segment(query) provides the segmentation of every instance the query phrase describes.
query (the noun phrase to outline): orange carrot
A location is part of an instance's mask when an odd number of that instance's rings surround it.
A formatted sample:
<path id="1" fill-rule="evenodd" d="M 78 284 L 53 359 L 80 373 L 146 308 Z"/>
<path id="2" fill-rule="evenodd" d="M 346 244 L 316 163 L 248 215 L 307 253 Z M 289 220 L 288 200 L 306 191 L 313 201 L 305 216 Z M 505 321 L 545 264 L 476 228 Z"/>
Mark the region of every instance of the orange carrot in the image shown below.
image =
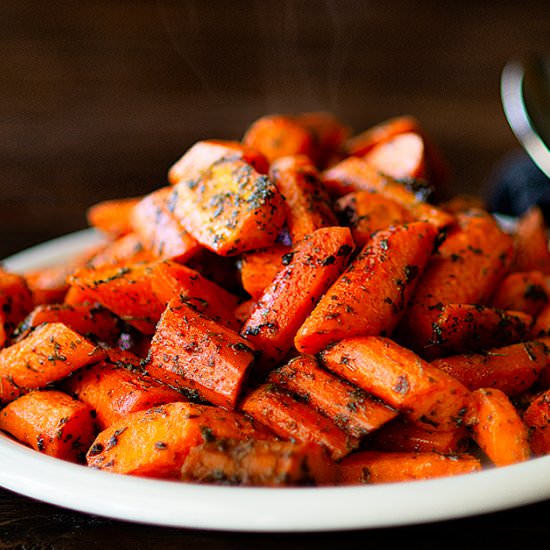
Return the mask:
<path id="1" fill-rule="evenodd" d="M 49 384 L 63 378 L 72 372 L 82 367 L 100 361 L 104 356 L 104 352 L 94 344 L 61 323 L 49 323 L 36 328 L 27 338 L 0 351 L 0 403 L 6 403 L 32 390 L 43 388 Z"/>
<path id="2" fill-rule="evenodd" d="M 531 332 L 532 338 L 537 338 L 541 336 L 545 336 L 550 335 L 550 303 L 540 312 L 536 318 L 533 326 Z"/>
<path id="3" fill-rule="evenodd" d="M 512 273 L 502 280 L 496 291 L 492 299 L 492 304 L 497 308 L 521 311 L 535 317 L 541 312 L 549 301 L 549 292 L 547 283 L 543 274 L 539 271 L 532 271 L 528 272 L 520 272 Z"/>
<path id="4" fill-rule="evenodd" d="M 240 391 L 254 359 L 254 352 L 249 343 L 233 331 L 202 315 L 184 301 L 174 298 L 169 303 L 159 322 L 151 344 L 146 369 L 151 376 L 180 390 L 197 393 L 214 404 L 232 409 L 236 406 Z"/>
<path id="5" fill-rule="evenodd" d="M 483 388 L 472 392 L 469 410 L 465 419 L 472 431 L 473 438 L 483 451 L 496 466 L 503 466 L 527 460 L 530 456 L 527 429 L 506 394 L 497 389 L 487 389 Z"/>
<path id="6" fill-rule="evenodd" d="M 342 430 L 330 419 L 318 412 L 313 408 L 297 400 L 280 388 L 272 384 L 264 384 L 246 396 L 241 405 L 241 409 L 257 421 L 266 425 L 279 436 L 288 439 L 305 442 L 310 442 L 325 446 L 334 460 L 340 459 L 358 446 L 359 439 L 348 435 Z"/>
<path id="7" fill-rule="evenodd" d="M 16 439 L 38 451 L 54 457 L 75 462 L 81 462 L 95 435 L 93 413 L 87 405 L 59 391 L 34 391 L 17 399 L 6 406 L 0 413 L 0 429 L 12 434 Z"/>
<path id="8" fill-rule="evenodd" d="M 172 211 L 171 201 L 173 188 L 169 187 L 164 187 L 144 197 L 134 208 L 131 217 L 131 225 L 143 246 L 148 251 L 157 259 L 170 259 L 184 263 L 199 251 L 200 245 L 183 227 Z"/>
<path id="9" fill-rule="evenodd" d="M 0 269 L 0 324 L 2 327 L 0 334 L 0 348 L 6 344 L 16 327 L 23 319 L 32 308 L 32 296 L 25 280 L 21 275 L 14 274 Z"/>
<path id="10" fill-rule="evenodd" d="M 285 356 L 292 346 L 294 337 L 298 329 L 312 310 L 320 296 L 325 292 L 344 268 L 353 249 L 353 243 L 349 229 L 337 227 L 319 229 L 299 242 L 290 254 L 284 257 L 285 267 L 278 274 L 259 300 L 256 307 L 244 325 L 241 334 L 253 344 L 256 350 L 260 352 L 263 366 L 268 369 Z"/>
<path id="11" fill-rule="evenodd" d="M 256 301 L 252 298 L 241 303 L 236 307 L 234 311 L 234 315 L 241 325 L 249 318 L 252 312 L 256 306 Z"/>
<path id="12" fill-rule="evenodd" d="M 360 191 L 343 196 L 336 202 L 335 207 L 345 225 L 350 226 L 355 243 L 359 248 L 367 244 L 374 232 L 388 228 L 394 225 L 399 225 L 414 221 L 414 217 L 404 206 L 393 200 L 378 193 L 365 191 Z"/>
<path id="13" fill-rule="evenodd" d="M 176 478 L 180 476 L 180 471 L 185 458 L 192 448 L 206 441 L 214 441 L 218 439 L 267 439 L 271 437 L 266 428 L 260 427 L 243 415 L 213 407 L 183 402 L 176 402 L 133 413 L 101 432 L 97 437 L 87 454 L 88 466 L 103 470 L 140 476 L 164 478 Z"/>
<path id="14" fill-rule="evenodd" d="M 119 237 L 131 231 L 130 224 L 130 218 L 133 208 L 139 202 L 140 197 L 128 198 L 109 200 L 98 203 L 89 208 L 87 214 L 87 218 L 90 225 L 100 230 L 114 238 Z"/>
<path id="15" fill-rule="evenodd" d="M 439 206 L 445 210 L 453 214 L 464 213 L 471 209 L 478 210 L 484 209 L 484 202 L 479 196 L 461 193 L 463 194 L 458 194 L 443 202 Z"/>
<path id="16" fill-rule="evenodd" d="M 322 227 L 337 225 L 336 218 L 332 210 L 329 197 L 326 189 L 320 181 L 318 172 L 310 159 L 303 155 L 280 157 L 271 165 L 269 175 L 285 198 L 286 219 L 292 242 L 296 243 L 312 232 Z"/>
<path id="17" fill-rule="evenodd" d="M 274 383 L 298 395 L 308 403 L 331 419 L 334 423 L 351 436 L 361 438 L 396 417 L 396 411 L 366 393 L 360 389 L 340 379 L 319 367 L 315 357 L 304 355 L 300 355 L 270 374 L 269 381 Z"/>
<path id="18" fill-rule="evenodd" d="M 346 339 L 321 352 L 321 360 L 329 369 L 406 414 L 411 419 L 431 428 L 441 430 L 450 430 L 461 424 L 469 392 L 460 382 L 423 360 L 411 351 L 386 338 L 372 336 Z"/>
<path id="19" fill-rule="evenodd" d="M 523 420 L 528 429 L 530 446 L 532 451 L 535 456 L 550 455 L 550 389 L 535 398 L 530 405 L 523 416 Z"/>
<path id="20" fill-rule="evenodd" d="M 425 222 L 415 222 L 408 225 L 399 226 L 378 232 L 322 298 L 296 334 L 295 345 L 298 350 L 304 353 L 316 353 L 329 344 L 351 336 L 366 335 L 390 335 L 399 321 L 432 252 L 436 233 L 434 226 Z"/>
<path id="21" fill-rule="evenodd" d="M 520 217 L 516 228 L 515 235 L 516 254 L 513 265 L 511 270 L 523 272 L 537 270 L 547 275 L 550 274 L 550 252 L 548 246 L 548 239 L 546 227 L 542 212 L 538 206 L 534 206 Z"/>
<path id="22" fill-rule="evenodd" d="M 456 378 L 472 391 L 481 388 L 496 388 L 508 395 L 516 395 L 530 388 L 545 367 L 547 362 L 544 343 L 536 341 L 519 343 L 504 347 L 496 348 L 480 354 L 473 354 L 457 355 L 435 360 L 431 364 Z"/>
<path id="23" fill-rule="evenodd" d="M 65 264 L 54 266 L 25 273 L 24 277 L 28 287 L 32 295 L 32 301 L 34 305 L 59 303 L 63 302 L 69 286 L 66 280 L 71 271 Z"/>
<path id="24" fill-rule="evenodd" d="M 391 452 L 363 451 L 352 455 L 343 460 L 338 466 L 340 482 L 344 484 L 369 484 L 430 479 L 439 477 L 465 474 L 481 470 L 481 465 L 478 459 L 468 454 L 447 456 L 433 452 Z"/>
<path id="25" fill-rule="evenodd" d="M 135 233 L 129 233 L 109 243 L 95 254 L 90 259 L 85 265 L 77 266 L 66 275 L 68 276 L 79 267 L 99 268 L 105 266 L 129 263 L 128 264 L 147 262 L 153 260 L 153 256 L 149 251 L 145 249 Z"/>
<path id="26" fill-rule="evenodd" d="M 266 174 L 268 170 L 269 166 L 267 161 L 263 155 L 257 151 L 236 141 L 212 140 L 196 142 L 170 169 L 168 175 L 169 182 L 174 185 L 182 181 L 188 182 L 198 180 L 202 175 L 206 171 L 215 163 L 225 159 L 240 159 L 246 162 L 255 168 L 260 174 Z"/>
<path id="27" fill-rule="evenodd" d="M 183 464 L 182 471 L 182 481 L 247 486 L 302 486 L 331 484 L 335 482 L 336 469 L 323 447 L 310 443 L 260 440 L 221 440 L 214 442 L 206 442 L 191 449 Z"/>
<path id="28" fill-rule="evenodd" d="M 252 166 L 241 160 L 228 160 L 222 159 L 203 172 L 200 178 L 191 182 L 183 181 L 175 186 L 171 200 L 174 214 L 181 224 L 201 245 L 222 256 L 235 255 L 245 251 L 268 246 L 275 241 L 284 222 L 284 200 L 276 187 L 267 176 L 259 174 Z"/>

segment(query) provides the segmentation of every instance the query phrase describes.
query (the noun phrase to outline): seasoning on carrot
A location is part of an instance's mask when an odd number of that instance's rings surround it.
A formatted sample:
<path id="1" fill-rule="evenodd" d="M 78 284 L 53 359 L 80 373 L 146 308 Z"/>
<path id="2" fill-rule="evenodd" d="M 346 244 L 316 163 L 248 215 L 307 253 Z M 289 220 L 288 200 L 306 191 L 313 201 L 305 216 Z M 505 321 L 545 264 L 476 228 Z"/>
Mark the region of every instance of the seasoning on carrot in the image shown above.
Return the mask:
<path id="1" fill-rule="evenodd" d="M 530 271 L 512 273 L 503 279 L 497 289 L 492 299 L 493 306 L 498 308 L 521 311 L 535 317 L 542 311 L 549 301 L 549 287 L 544 275 L 539 271 Z"/>

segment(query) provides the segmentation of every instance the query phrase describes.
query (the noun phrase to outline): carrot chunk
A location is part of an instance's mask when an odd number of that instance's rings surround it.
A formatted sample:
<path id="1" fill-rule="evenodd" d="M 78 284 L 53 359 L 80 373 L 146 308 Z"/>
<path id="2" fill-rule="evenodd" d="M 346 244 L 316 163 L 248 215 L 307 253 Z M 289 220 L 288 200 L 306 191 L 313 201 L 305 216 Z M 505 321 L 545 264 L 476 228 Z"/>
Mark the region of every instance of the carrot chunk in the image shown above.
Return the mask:
<path id="1" fill-rule="evenodd" d="M 543 215 L 541 209 L 537 206 L 533 206 L 524 214 L 520 218 L 516 227 L 515 238 L 516 252 L 513 265 L 511 270 L 522 272 L 537 270 L 547 275 L 550 274 L 550 251 L 548 245 L 548 239 L 546 227 Z"/>
<path id="2" fill-rule="evenodd" d="M 128 233 L 131 231 L 130 222 L 130 218 L 135 205 L 140 201 L 139 197 L 128 198 L 109 200 L 98 203 L 89 208 L 87 212 L 87 218 L 90 225 L 102 231 L 112 237 L 116 238 Z"/>
<path id="3" fill-rule="evenodd" d="M 321 299 L 313 311 L 298 331 L 295 338 L 295 347 L 303 353 L 316 353 L 331 343 L 353 336 L 364 335 L 390 335 L 402 316 L 418 280 L 432 252 L 436 233 L 435 227 L 425 222 L 415 222 L 408 225 L 399 226 L 378 232 Z"/>
<path id="4" fill-rule="evenodd" d="M 218 439 L 268 439 L 272 437 L 266 428 L 257 425 L 250 419 L 238 413 L 227 411 L 214 407 L 183 402 L 176 402 L 133 413 L 104 430 L 99 434 L 87 453 L 87 462 L 90 467 L 113 472 L 141 476 L 161 478 L 178 478 L 185 458 L 192 448 L 206 441 L 214 441 Z"/>
<path id="5" fill-rule="evenodd" d="M 535 398 L 527 409 L 523 417 L 523 421 L 527 427 L 529 435 L 530 448 L 535 456 L 541 456 L 550 454 L 550 389 Z"/>
<path id="6" fill-rule="evenodd" d="M 83 265 L 77 266 L 68 273 L 67 276 L 71 275 L 76 269 L 86 267 L 95 269 L 105 266 L 123 264 L 132 264 L 152 261 L 154 259 L 151 253 L 145 249 L 138 237 L 135 233 L 129 233 L 109 243 L 90 258 L 90 260 Z"/>
<path id="7" fill-rule="evenodd" d="M 235 408 L 243 384 L 254 359 L 254 352 L 249 343 L 232 330 L 221 325 L 199 313 L 184 301 L 174 298 L 169 303 L 158 324 L 157 329 L 151 343 L 147 365 L 147 372 L 153 377 L 183 391 L 194 392 L 213 403 L 231 409 Z"/>
<path id="8" fill-rule="evenodd" d="M 497 289 L 495 294 L 492 299 L 492 304 L 497 308 L 521 311 L 535 317 L 542 311 L 549 301 L 549 292 L 547 283 L 543 274 L 539 271 L 531 271 L 529 272 L 520 272 L 512 273 L 503 279 Z"/>
<path id="9" fill-rule="evenodd" d="M 533 338 L 550 335 L 550 305 L 548 305 L 540 312 L 536 318 L 533 326 L 531 332 Z"/>
<path id="10" fill-rule="evenodd" d="M 61 459 L 76 462 L 82 462 L 86 452 L 95 437 L 95 430 L 92 410 L 85 404 L 59 391 L 33 391 L 9 403 L 0 413 L 0 429 L 12 434 L 16 439 L 40 452 Z"/>
<path id="11" fill-rule="evenodd" d="M 0 348 L 5 345 L 17 326 L 32 308 L 32 295 L 25 280 L 22 276 L 2 270 L 0 268 L 0 324 L 2 328 L 0 332 Z"/>

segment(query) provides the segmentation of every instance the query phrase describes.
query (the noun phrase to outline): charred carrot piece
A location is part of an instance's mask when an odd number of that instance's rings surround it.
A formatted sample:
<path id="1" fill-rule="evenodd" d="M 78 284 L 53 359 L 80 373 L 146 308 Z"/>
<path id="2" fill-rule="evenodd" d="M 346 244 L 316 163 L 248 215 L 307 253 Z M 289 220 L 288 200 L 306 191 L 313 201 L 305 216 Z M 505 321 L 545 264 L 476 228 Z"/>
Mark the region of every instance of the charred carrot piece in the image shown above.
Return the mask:
<path id="1" fill-rule="evenodd" d="M 516 227 L 515 236 L 516 253 L 513 265 L 511 270 L 523 272 L 537 270 L 545 274 L 550 274 L 550 252 L 548 246 L 548 240 L 546 226 L 542 212 L 538 206 L 534 206 L 521 216 Z"/>
<path id="2" fill-rule="evenodd" d="M 481 449 L 496 466 L 503 466 L 527 460 L 530 456 L 530 452 L 527 429 L 510 400 L 502 391 L 493 388 L 489 389 L 482 388 L 472 392 L 468 413 L 465 420 L 472 432 L 472 436 Z"/>
<path id="3" fill-rule="evenodd" d="M 182 480 L 189 482 L 210 483 L 228 485 L 255 486 L 304 486 L 333 484 L 336 479 L 336 468 L 323 447 L 312 443 L 260 440 L 241 441 L 237 440 L 221 440 L 214 442 L 206 442 L 191 449 L 182 466 Z"/>
<path id="4" fill-rule="evenodd" d="M 344 268 L 353 249 L 353 243 L 349 229 L 338 227 L 319 229 L 296 245 L 292 252 L 284 258 L 285 267 L 278 274 L 259 300 L 256 307 L 244 325 L 241 334 L 254 345 L 255 349 L 260 352 L 263 366 L 268 369 L 285 356 L 292 346 L 294 337 L 298 329 L 312 310 L 315 304 Z"/>
<path id="5" fill-rule="evenodd" d="M 508 395 L 516 395 L 528 389 L 536 380 L 541 372 L 546 367 L 547 360 L 544 343 L 536 341 L 519 343 L 504 347 L 496 348 L 480 354 L 473 354 L 457 355 L 435 360 L 431 364 L 456 378 L 472 391 L 481 388 L 496 388 Z"/>
<path id="6" fill-rule="evenodd" d="M 135 233 L 129 233 L 107 244 L 104 248 L 100 250 L 84 265 L 78 267 L 80 268 L 87 267 L 96 269 L 105 266 L 149 262 L 154 259 L 151 253 L 143 247 L 141 242 Z M 71 275 L 77 268 L 68 273 L 67 276 Z"/>
<path id="7" fill-rule="evenodd" d="M 310 442 L 325 446 L 334 460 L 339 460 L 358 446 L 360 440 L 347 434 L 342 430 L 330 419 L 306 404 L 299 401 L 274 384 L 264 384 L 245 397 L 241 405 L 243 411 L 259 422 L 267 426 L 280 437 L 305 442 Z"/>
<path id="8" fill-rule="evenodd" d="M 157 329 L 151 343 L 146 370 L 152 377 L 184 391 L 197 393 L 214 404 L 231 409 L 235 408 L 243 384 L 254 359 L 254 352 L 249 343 L 235 332 L 202 315 L 184 301 L 174 298 L 169 303 L 158 324 Z"/>
<path id="9" fill-rule="evenodd" d="M 323 351 L 320 356 L 323 363 L 332 371 L 403 412 L 412 420 L 416 421 L 429 428 L 441 430 L 450 430 L 461 424 L 467 402 L 469 391 L 456 379 L 424 361 L 414 353 L 386 338 L 372 336 L 346 339 Z"/>
<path id="10" fill-rule="evenodd" d="M 117 315 L 138 330 L 146 334 L 154 333 L 156 323 L 164 310 L 165 304 L 159 301 L 152 289 L 152 270 L 150 264 L 140 263 L 141 264 L 105 266 L 94 269 L 90 268 L 78 270 L 70 277 L 69 281 L 72 286 L 77 288 L 85 294 L 90 302 L 97 302 Z"/>
<path id="11" fill-rule="evenodd" d="M 176 297 L 190 304 L 193 308 L 216 321 L 235 330 L 240 326 L 233 313 L 238 303 L 237 297 L 191 268 L 171 261 L 164 261 L 152 266 L 152 291 L 162 303 L 168 303 L 171 299 Z"/>
<path id="12" fill-rule="evenodd" d="M 130 217 L 135 206 L 140 201 L 140 197 L 134 197 L 130 198 L 126 198 L 103 201 L 94 205 L 87 210 L 87 218 L 90 225 L 102 231 L 112 237 L 116 238 L 131 232 L 130 221 Z"/>
<path id="13" fill-rule="evenodd" d="M 280 157 L 271 165 L 269 175 L 285 198 L 286 219 L 292 242 L 297 243 L 307 235 L 322 227 L 339 225 L 332 210 L 328 194 L 312 161 L 304 155 Z"/>
<path id="14" fill-rule="evenodd" d="M 200 245 L 186 230 L 171 210 L 172 187 L 164 187 L 146 196 L 134 207 L 131 218 L 131 225 L 143 246 L 148 251 L 157 259 L 178 261 L 182 263 L 186 262 L 200 250 Z"/>
<path id="15" fill-rule="evenodd" d="M 27 338 L 0 351 L 0 403 L 6 403 L 32 390 L 43 388 L 49 384 L 65 377 L 72 372 L 87 365 L 100 361 L 104 356 L 104 352 L 88 340 L 61 323 L 49 323 L 36 328 Z"/>
<path id="16" fill-rule="evenodd" d="M 379 451 L 392 452 L 431 452 L 456 455 L 466 451 L 469 440 L 469 434 L 463 425 L 447 431 L 441 431 L 431 430 L 412 422 L 399 418 L 384 426 L 369 438 L 369 448 Z"/>
<path id="17" fill-rule="evenodd" d="M 206 170 L 199 179 L 191 182 L 183 181 L 175 186 L 170 200 L 175 217 L 183 226 L 201 245 L 222 256 L 232 256 L 246 251 L 268 246 L 275 241 L 283 225 L 285 216 L 283 198 L 275 185 L 267 176 L 259 174 L 251 165 L 241 160 L 229 160 L 223 159 Z"/>
<path id="18" fill-rule="evenodd" d="M 268 286 L 270 285 L 277 274 L 284 266 L 283 262 L 288 260 L 291 247 L 278 243 L 274 243 L 271 247 L 249 252 L 242 255 L 241 262 L 241 280 L 243 288 L 256 300 L 260 298 Z"/>
<path id="19" fill-rule="evenodd" d="M 0 269 L 0 324 L 2 327 L 0 334 L 0 348 L 5 345 L 15 329 L 32 308 L 32 295 L 24 278 L 20 275 L 8 272 Z"/>
<path id="20" fill-rule="evenodd" d="M 338 466 L 340 483 L 347 484 L 369 484 L 421 480 L 465 474 L 481 470 L 481 465 L 478 459 L 468 454 L 447 456 L 433 452 L 393 452 L 363 451 L 352 455 L 343 460 Z"/>
<path id="21" fill-rule="evenodd" d="M 59 391 L 34 391 L 13 401 L 0 411 L 0 429 L 9 433 L 21 442 L 39 451 L 51 456 L 65 460 L 76 462 L 82 462 L 86 452 L 95 437 L 95 428 L 92 410 L 85 404 Z"/>
<path id="22" fill-rule="evenodd" d="M 376 231 L 387 229 L 391 226 L 400 225 L 414 221 L 412 214 L 403 206 L 397 202 L 378 193 L 365 191 L 360 191 L 340 197 L 335 205 L 335 210 L 339 215 L 343 224 L 350 227 L 355 242 L 358 247 L 364 247 Z"/>
<path id="23" fill-rule="evenodd" d="M 321 299 L 313 311 L 297 332 L 294 342 L 297 349 L 304 353 L 316 353 L 331 343 L 353 336 L 364 335 L 390 335 L 402 316 L 419 278 L 432 252 L 437 232 L 434 226 L 425 222 L 415 222 L 408 225 L 399 226 L 378 232 Z"/>
<path id="24" fill-rule="evenodd" d="M 529 435 L 530 448 L 535 456 L 541 456 L 550 454 L 550 389 L 535 398 L 527 409 L 523 417 L 523 421 L 527 427 Z"/>
<path id="25" fill-rule="evenodd" d="M 88 466 L 107 471 L 140 476 L 163 478 L 178 478 L 185 458 L 192 448 L 206 441 L 215 441 L 219 439 L 270 439 L 272 436 L 266 428 L 256 425 L 252 420 L 238 413 L 223 410 L 219 408 L 183 402 L 176 402 L 133 413 L 104 430 L 99 434 L 87 453 Z"/>
<path id="26" fill-rule="evenodd" d="M 303 125 L 291 117 L 282 115 L 268 115 L 254 121 L 243 136 L 243 143 L 262 153 L 270 163 L 281 157 L 303 154 L 313 159 L 316 158 L 313 138 L 311 132 Z"/>
<path id="27" fill-rule="evenodd" d="M 242 160 L 254 167 L 260 174 L 266 174 L 269 168 L 269 164 L 263 155 L 254 149 L 236 141 L 212 140 L 206 140 L 195 143 L 170 169 L 168 175 L 169 182 L 174 185 L 181 181 L 188 182 L 197 180 L 215 163 L 223 159 Z"/>
<path id="28" fill-rule="evenodd" d="M 492 299 L 492 304 L 497 308 L 521 311 L 535 317 L 542 311 L 549 301 L 549 292 L 547 283 L 543 274 L 539 271 L 531 271 L 529 272 L 522 272 L 512 273 L 503 279 L 497 289 L 495 294 Z"/>
<path id="29" fill-rule="evenodd" d="M 314 357 L 301 354 L 270 374 L 269 381 L 274 383 L 300 396 L 308 403 L 331 419 L 334 423 L 351 436 L 360 438 L 377 429 L 397 416 L 397 412 L 393 409 L 360 389 L 340 379 L 321 368 Z"/>

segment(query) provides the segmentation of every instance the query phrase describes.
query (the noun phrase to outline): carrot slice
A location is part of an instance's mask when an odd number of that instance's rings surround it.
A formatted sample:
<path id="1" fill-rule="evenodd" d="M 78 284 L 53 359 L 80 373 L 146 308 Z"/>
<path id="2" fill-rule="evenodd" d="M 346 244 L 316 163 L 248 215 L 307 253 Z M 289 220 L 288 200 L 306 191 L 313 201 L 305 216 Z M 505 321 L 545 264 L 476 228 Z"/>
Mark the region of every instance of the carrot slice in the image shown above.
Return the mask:
<path id="1" fill-rule="evenodd" d="M 86 452 L 95 437 L 95 428 L 92 410 L 85 404 L 59 391 L 34 391 L 9 403 L 0 413 L 0 429 L 12 434 L 16 439 L 40 452 L 61 459 L 76 462 L 82 462 Z"/>
<path id="2" fill-rule="evenodd" d="M 180 390 L 197 393 L 214 404 L 232 409 L 236 406 L 240 391 L 254 359 L 254 352 L 249 343 L 232 330 L 221 325 L 201 314 L 186 303 L 174 298 L 169 303 L 159 322 L 151 344 L 146 369 L 151 376 Z"/>
<path id="3" fill-rule="evenodd" d="M 417 421 L 428 428 L 444 430 L 453 429 L 462 423 L 469 392 L 459 381 L 423 360 L 411 351 L 386 338 L 372 336 L 346 339 L 321 352 L 321 360 L 329 369 L 406 414 L 411 419 Z"/>
<path id="4" fill-rule="evenodd" d="M 539 271 L 532 271 L 528 272 L 520 272 L 512 273 L 502 280 L 496 291 L 492 299 L 492 304 L 497 308 L 521 311 L 535 317 L 542 311 L 549 301 L 549 292 L 547 283 L 544 275 Z"/>
<path id="5" fill-rule="evenodd" d="M 94 205 L 87 210 L 87 218 L 90 225 L 102 231 L 112 237 L 115 238 L 131 232 L 130 221 L 130 217 L 135 206 L 140 201 L 140 197 L 134 197 L 130 198 L 126 198 L 103 201 Z"/>
<path id="6" fill-rule="evenodd" d="M 296 332 L 313 308 L 318 299 L 329 287 L 343 269 L 353 249 L 353 243 L 349 229 L 337 227 L 319 229 L 296 245 L 292 252 L 285 257 L 285 266 L 278 274 L 259 300 L 256 307 L 244 325 L 241 334 L 254 345 L 255 349 L 260 352 L 263 366 L 268 369 L 284 357 L 291 347 Z"/>
<path id="7" fill-rule="evenodd" d="M 32 296 L 30 291 L 24 278 L 20 275 L 8 272 L 0 269 L 0 324 L 2 327 L 0 334 L 0 348 L 5 345 L 15 329 L 32 308 Z"/>
<path id="8" fill-rule="evenodd" d="M 415 222 L 408 225 L 399 226 L 378 232 L 321 299 L 313 311 L 298 331 L 295 338 L 295 347 L 303 353 L 316 353 L 331 343 L 353 336 L 364 335 L 390 335 L 402 316 L 419 278 L 432 252 L 436 233 L 435 227 L 425 222 Z"/>
<path id="9" fill-rule="evenodd" d="M 27 338 L 0 351 L 0 403 L 8 402 L 32 390 L 43 388 L 49 384 L 65 377 L 72 372 L 80 368 L 101 360 L 104 356 L 104 352 L 94 344 L 61 323 L 49 323 L 36 328 Z"/>
<path id="10" fill-rule="evenodd" d="M 523 417 L 523 421 L 528 428 L 530 447 L 535 456 L 541 456 L 550 454 L 550 389 L 535 398 L 527 409 Z"/>
<path id="11" fill-rule="evenodd" d="M 516 253 L 513 265 L 511 270 L 523 272 L 533 270 L 537 270 L 547 275 L 550 274 L 550 253 L 548 245 L 548 239 L 546 227 L 543 215 L 541 209 L 537 206 L 533 206 L 524 214 L 520 218 L 516 227 L 515 237 Z"/>
<path id="12" fill-rule="evenodd" d="M 133 413 L 100 433 L 87 453 L 88 466 L 107 471 L 140 476 L 163 478 L 178 478 L 184 461 L 192 448 L 206 441 L 214 441 L 218 439 L 268 439 L 272 437 L 266 428 L 257 425 L 250 419 L 238 413 L 227 411 L 214 407 L 183 402 L 176 402 Z"/>

